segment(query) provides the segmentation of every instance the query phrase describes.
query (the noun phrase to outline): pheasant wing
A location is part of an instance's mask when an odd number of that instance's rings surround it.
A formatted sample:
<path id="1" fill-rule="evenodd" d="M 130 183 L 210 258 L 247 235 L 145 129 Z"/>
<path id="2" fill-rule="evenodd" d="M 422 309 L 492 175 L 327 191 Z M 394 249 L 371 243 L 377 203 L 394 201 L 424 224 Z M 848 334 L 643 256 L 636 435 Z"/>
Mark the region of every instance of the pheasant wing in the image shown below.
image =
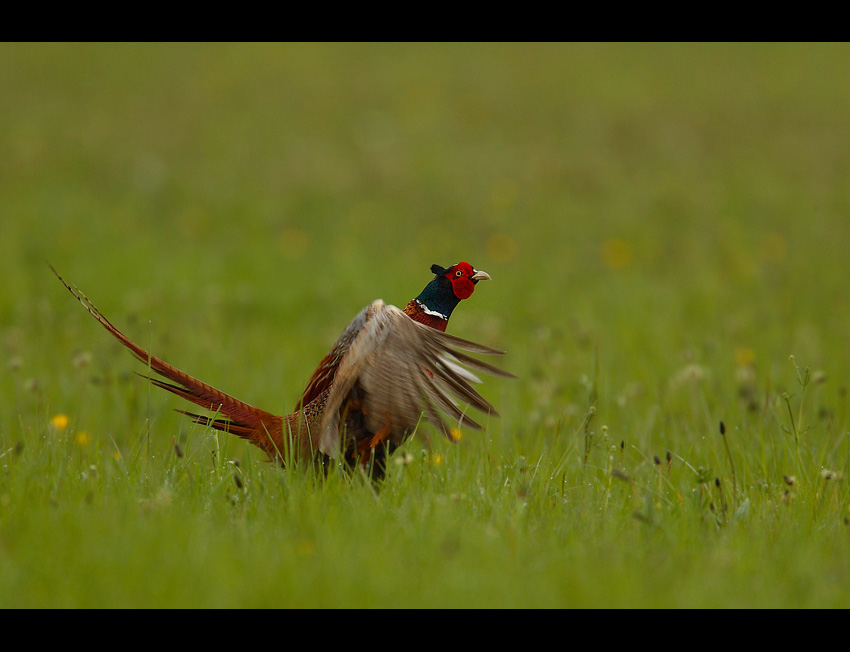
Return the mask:
<path id="1" fill-rule="evenodd" d="M 322 360 L 313 373 L 298 403 L 295 407 L 296 411 L 300 410 L 302 406 L 307 405 L 319 396 L 333 384 L 340 363 L 345 356 L 353 341 L 367 320 L 370 306 L 366 306 L 352 321 L 343 332 L 329 352 Z"/>
<path id="2" fill-rule="evenodd" d="M 349 399 L 355 389 L 366 428 L 371 433 L 383 432 L 389 441 L 399 445 L 414 430 L 422 414 L 446 435 L 449 431 L 440 413 L 444 413 L 457 422 L 479 430 L 480 425 L 468 417 L 458 404 L 458 400 L 486 414 L 496 414 L 494 408 L 469 384 L 477 379 L 465 367 L 479 372 L 506 377 L 514 375 L 472 357 L 462 351 L 491 355 L 503 354 L 500 350 L 471 342 L 428 327 L 412 320 L 399 309 L 378 300 L 366 307 L 349 327 L 356 326 L 343 356 L 339 362 L 325 408 L 319 445 L 321 451 L 333 457 L 340 457 L 340 427 L 344 419 Z"/>

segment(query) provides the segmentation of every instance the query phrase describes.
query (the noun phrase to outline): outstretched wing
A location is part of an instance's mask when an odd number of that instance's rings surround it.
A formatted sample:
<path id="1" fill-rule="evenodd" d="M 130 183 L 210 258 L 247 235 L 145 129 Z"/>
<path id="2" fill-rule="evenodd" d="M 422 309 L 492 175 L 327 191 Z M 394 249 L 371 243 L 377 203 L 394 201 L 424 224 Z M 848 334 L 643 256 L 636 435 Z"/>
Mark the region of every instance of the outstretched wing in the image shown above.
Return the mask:
<path id="1" fill-rule="evenodd" d="M 510 373 L 472 357 L 465 352 L 497 356 L 505 352 L 430 328 L 412 320 L 399 309 L 378 300 L 366 307 L 345 332 L 352 330 L 345 352 L 337 366 L 324 411 L 319 449 L 332 457 L 340 457 L 340 426 L 345 416 L 348 398 L 355 392 L 367 431 L 373 433 L 384 432 L 382 438 L 399 445 L 415 428 L 421 414 L 445 434 L 449 431 L 440 412 L 469 427 L 480 430 L 480 425 L 468 417 L 457 401 L 464 403 L 486 414 L 498 415 L 495 410 L 470 384 L 478 379 L 466 369 L 497 376 L 515 377 Z"/>
<path id="2" fill-rule="evenodd" d="M 337 340 L 329 352 L 322 360 L 312 375 L 298 403 L 295 407 L 296 411 L 307 405 L 332 386 L 334 381 L 339 365 L 368 318 L 368 313 L 371 306 L 365 306 L 349 324 Z"/>

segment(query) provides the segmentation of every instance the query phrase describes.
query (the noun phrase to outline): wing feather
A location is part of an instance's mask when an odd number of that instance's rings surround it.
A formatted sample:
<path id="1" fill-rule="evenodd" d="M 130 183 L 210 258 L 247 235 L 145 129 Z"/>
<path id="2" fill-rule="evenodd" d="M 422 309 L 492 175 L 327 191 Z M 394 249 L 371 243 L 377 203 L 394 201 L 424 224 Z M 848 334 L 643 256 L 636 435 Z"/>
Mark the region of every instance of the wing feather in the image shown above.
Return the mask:
<path id="1" fill-rule="evenodd" d="M 446 435 L 448 431 L 441 412 L 455 421 L 476 429 L 482 428 L 458 404 L 458 400 L 485 414 L 496 414 L 494 407 L 469 384 L 479 379 L 466 368 L 496 376 L 513 377 L 510 373 L 472 357 L 460 350 L 489 355 L 501 355 L 503 351 L 456 337 L 415 322 L 397 308 L 378 300 L 366 307 L 358 317 L 356 330 L 349 339 L 345 354 L 340 361 L 326 402 L 319 447 L 321 451 L 333 457 L 341 455 L 340 430 L 348 396 L 358 386 L 364 423 L 371 433 L 389 427 L 389 440 L 398 445 L 414 430 L 422 414 Z"/>

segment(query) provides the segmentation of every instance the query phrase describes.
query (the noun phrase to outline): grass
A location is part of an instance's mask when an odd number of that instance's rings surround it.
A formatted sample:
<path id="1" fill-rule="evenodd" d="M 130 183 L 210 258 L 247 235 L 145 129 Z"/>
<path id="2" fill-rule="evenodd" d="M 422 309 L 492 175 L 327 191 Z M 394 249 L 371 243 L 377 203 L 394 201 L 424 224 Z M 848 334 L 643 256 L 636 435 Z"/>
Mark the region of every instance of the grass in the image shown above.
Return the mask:
<path id="1" fill-rule="evenodd" d="M 0 338 L 0 607 L 849 607 L 850 432 L 847 273 L 850 136 L 846 45 L 146 45 L 0 44 Z M 520 380 L 486 380 L 482 390 L 503 415 L 453 445 L 424 431 L 397 453 L 381 490 L 338 472 L 321 481 L 307 469 L 279 470 L 241 443 L 194 426 L 171 410 L 181 404 L 132 374 L 141 367 L 94 323 L 54 279 L 47 262 L 84 291 L 118 327 L 171 363 L 265 410 L 285 411 L 350 317 L 375 297 L 402 305 L 427 282 L 429 265 L 465 259 L 493 275 L 453 316 L 450 332 L 509 350 L 503 362 Z"/>

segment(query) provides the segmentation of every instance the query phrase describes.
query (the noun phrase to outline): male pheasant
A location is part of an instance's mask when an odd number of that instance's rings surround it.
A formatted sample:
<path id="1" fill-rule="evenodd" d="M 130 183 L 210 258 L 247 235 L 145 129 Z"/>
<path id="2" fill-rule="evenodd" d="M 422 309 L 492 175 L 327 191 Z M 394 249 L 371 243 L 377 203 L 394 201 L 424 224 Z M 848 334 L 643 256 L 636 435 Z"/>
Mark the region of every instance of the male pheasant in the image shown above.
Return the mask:
<path id="1" fill-rule="evenodd" d="M 50 266 L 61 282 L 104 327 L 150 369 L 168 381 L 150 377 L 152 383 L 216 414 L 210 417 L 178 410 L 198 423 L 242 437 L 282 464 L 287 460 L 343 460 L 351 467 L 362 466 L 375 480 L 384 477 L 386 458 L 414 432 L 422 415 L 448 437 L 449 430 L 439 411 L 471 429 L 482 428 L 457 405 L 455 398 L 482 412 L 498 416 L 494 408 L 469 383 L 480 381 L 469 369 L 507 378 L 514 375 L 467 355 L 464 351 L 492 355 L 505 352 L 444 333 L 452 312 L 459 302 L 471 296 L 478 281 L 491 278 L 464 261 L 450 267 L 430 266 L 435 278 L 402 310 L 377 299 L 363 309 L 350 323 L 312 375 L 293 413 L 283 416 L 269 413 L 228 395 L 174 367 L 138 346 L 112 325 L 83 293 L 73 288 Z"/>

